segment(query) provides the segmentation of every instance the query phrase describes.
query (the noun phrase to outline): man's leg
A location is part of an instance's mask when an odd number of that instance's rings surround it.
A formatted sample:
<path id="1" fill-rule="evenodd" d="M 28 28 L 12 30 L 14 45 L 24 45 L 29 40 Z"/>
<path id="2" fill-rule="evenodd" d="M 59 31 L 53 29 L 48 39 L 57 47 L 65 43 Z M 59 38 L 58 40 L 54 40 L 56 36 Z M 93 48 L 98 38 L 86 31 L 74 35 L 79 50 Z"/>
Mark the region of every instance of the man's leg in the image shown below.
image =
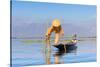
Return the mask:
<path id="1" fill-rule="evenodd" d="M 54 41 L 55 45 L 58 45 L 60 37 L 60 35 L 61 34 L 57 33 L 55 35 L 55 43 Z"/>

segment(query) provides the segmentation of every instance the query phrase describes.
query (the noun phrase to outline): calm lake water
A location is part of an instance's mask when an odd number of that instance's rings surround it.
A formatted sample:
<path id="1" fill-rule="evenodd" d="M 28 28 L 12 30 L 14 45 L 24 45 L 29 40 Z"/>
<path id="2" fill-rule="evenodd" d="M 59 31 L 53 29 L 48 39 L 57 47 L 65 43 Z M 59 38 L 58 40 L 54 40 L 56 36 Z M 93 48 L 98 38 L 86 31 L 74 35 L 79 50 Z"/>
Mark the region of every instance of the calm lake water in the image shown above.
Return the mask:
<path id="1" fill-rule="evenodd" d="M 46 64 L 45 58 L 45 54 L 43 48 L 44 48 L 44 44 L 46 43 L 30 42 L 32 43 L 22 42 L 26 39 L 12 39 L 12 49 L 11 47 L 12 51 L 12 66 L 15 67 L 20 67 L 31 66 L 38 65 L 42 65 Z M 95 62 L 96 60 L 96 41 L 92 40 L 94 41 L 87 40 L 89 41 L 80 41 L 76 44 L 77 48 L 74 52 L 68 53 L 62 54 L 64 55 L 59 55 L 59 60 L 60 58 L 59 62 L 62 63 L 73 63 L 88 62 Z M 50 60 L 51 64 L 54 64 L 54 60 L 55 56 L 54 55 L 58 52 L 59 52 L 56 47 L 51 46 L 52 51 L 51 52 Z"/>

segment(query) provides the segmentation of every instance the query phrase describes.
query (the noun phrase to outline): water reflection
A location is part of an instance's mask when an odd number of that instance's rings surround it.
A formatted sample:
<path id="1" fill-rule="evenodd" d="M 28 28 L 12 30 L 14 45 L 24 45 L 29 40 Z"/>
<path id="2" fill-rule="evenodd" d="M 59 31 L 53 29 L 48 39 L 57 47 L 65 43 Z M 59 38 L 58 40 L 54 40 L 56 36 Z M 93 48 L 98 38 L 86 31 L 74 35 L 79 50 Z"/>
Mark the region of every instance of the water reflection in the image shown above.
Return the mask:
<path id="1" fill-rule="evenodd" d="M 75 45 L 65 45 L 65 46 L 62 44 L 57 45 L 59 46 L 53 46 L 59 49 L 55 52 L 54 57 L 55 57 L 54 61 L 55 59 L 55 64 L 57 64 L 61 63 L 60 60 L 61 57 L 68 53 L 76 53 L 77 49 L 77 46 Z"/>
<path id="2" fill-rule="evenodd" d="M 66 45 L 60 44 L 56 46 L 53 46 L 58 49 L 54 54 L 53 57 L 54 55 L 54 60 L 55 64 L 60 64 L 61 63 L 60 60 L 61 59 L 63 58 L 60 58 L 66 54 L 71 53 L 75 53 L 76 55 L 77 50 L 77 46 L 72 44 L 73 45 Z M 50 61 L 50 59 L 51 53 L 50 48 L 46 54 L 46 64 L 51 64 Z"/>

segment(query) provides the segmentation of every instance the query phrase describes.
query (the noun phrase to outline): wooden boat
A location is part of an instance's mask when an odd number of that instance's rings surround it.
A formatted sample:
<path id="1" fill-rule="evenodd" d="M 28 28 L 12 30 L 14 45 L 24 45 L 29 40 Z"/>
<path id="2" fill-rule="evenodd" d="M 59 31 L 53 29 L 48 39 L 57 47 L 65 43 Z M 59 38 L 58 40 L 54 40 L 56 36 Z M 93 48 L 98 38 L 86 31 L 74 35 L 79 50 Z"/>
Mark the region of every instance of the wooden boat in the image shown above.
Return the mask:
<path id="1" fill-rule="evenodd" d="M 55 52 L 54 56 L 62 56 L 66 53 L 76 53 L 77 49 L 77 45 L 76 47 L 77 41 L 71 41 L 73 42 L 69 42 L 65 44 L 63 44 L 61 43 L 57 45 L 52 45 L 58 49 L 56 53 Z"/>
<path id="2" fill-rule="evenodd" d="M 61 44 L 56 45 L 52 45 L 57 48 L 59 49 L 57 50 L 64 51 L 68 51 L 66 52 L 76 49 L 77 40 L 72 40 L 72 41 L 65 44 L 59 43 Z"/>

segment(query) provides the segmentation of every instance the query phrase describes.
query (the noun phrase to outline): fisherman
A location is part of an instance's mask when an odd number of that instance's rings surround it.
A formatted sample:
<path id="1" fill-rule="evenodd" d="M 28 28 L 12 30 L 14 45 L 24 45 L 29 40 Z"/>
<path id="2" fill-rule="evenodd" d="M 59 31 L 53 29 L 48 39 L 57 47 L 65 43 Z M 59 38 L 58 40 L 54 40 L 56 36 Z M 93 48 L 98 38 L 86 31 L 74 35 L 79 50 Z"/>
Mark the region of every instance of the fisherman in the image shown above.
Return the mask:
<path id="1" fill-rule="evenodd" d="M 55 36 L 54 45 L 58 45 L 60 38 L 60 37 L 64 35 L 64 32 L 60 23 L 60 20 L 56 19 L 54 20 L 53 21 L 51 27 L 48 28 L 46 35 L 46 39 L 49 40 L 50 40 L 51 33 L 54 32 L 55 34 Z"/>

